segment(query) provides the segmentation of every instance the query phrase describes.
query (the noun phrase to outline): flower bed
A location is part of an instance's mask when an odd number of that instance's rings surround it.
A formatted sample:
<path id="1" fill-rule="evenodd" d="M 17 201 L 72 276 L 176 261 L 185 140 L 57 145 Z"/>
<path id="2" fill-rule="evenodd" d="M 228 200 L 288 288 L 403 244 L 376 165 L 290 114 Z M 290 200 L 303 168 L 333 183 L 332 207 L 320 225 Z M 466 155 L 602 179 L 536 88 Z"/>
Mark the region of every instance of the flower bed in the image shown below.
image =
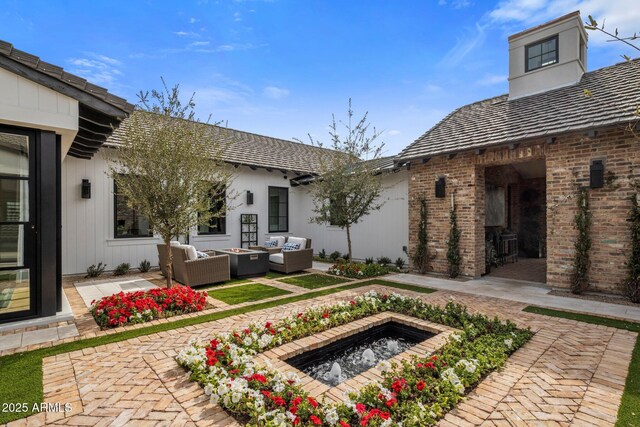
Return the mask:
<path id="1" fill-rule="evenodd" d="M 176 285 L 170 289 L 156 288 L 145 291 L 123 292 L 105 297 L 96 302 L 92 301 L 91 313 L 100 327 L 109 328 L 131 324 L 141 323 L 160 318 L 204 310 L 206 303 L 207 293 L 194 291 L 191 287 Z"/>
<path id="2" fill-rule="evenodd" d="M 376 263 L 365 264 L 367 263 L 347 262 L 341 262 L 332 265 L 326 273 L 342 277 L 355 278 L 366 278 L 379 276 L 387 274 L 391 270 L 387 267 Z"/>
<path id="3" fill-rule="evenodd" d="M 504 322 L 478 314 L 469 314 L 464 306 L 450 302 L 443 308 L 429 305 L 416 298 L 410 298 L 397 294 L 385 295 L 369 292 L 350 301 L 306 311 L 272 324 L 252 325 L 243 330 L 217 336 L 208 343 L 193 342 L 175 357 L 180 365 L 191 371 L 191 378 L 201 384 L 212 403 L 220 405 L 229 412 L 248 421 L 248 425 L 273 426 L 387 426 L 401 425 L 405 427 L 432 425 L 459 402 L 466 391 L 488 374 L 503 365 L 509 355 L 525 343 L 532 335 L 531 331 L 519 329 L 511 322 Z M 412 316 L 460 329 L 435 354 L 415 357 L 399 366 L 381 362 L 378 366 L 383 372 L 383 381 L 369 385 L 345 397 L 345 403 L 338 404 L 318 403 L 299 384 L 300 379 L 292 372 L 284 374 L 270 367 L 258 366 L 251 361 L 255 354 L 291 341 L 387 310 Z"/>

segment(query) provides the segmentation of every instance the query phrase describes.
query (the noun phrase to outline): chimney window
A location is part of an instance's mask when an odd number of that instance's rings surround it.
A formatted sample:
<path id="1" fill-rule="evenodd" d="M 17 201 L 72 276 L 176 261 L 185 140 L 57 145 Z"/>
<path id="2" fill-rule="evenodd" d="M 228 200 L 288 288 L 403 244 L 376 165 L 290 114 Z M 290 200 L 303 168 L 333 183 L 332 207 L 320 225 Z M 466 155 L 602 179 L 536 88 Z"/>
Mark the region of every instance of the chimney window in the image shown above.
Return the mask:
<path id="1" fill-rule="evenodd" d="M 558 36 L 556 35 L 552 37 L 526 46 L 526 71 L 528 72 L 547 66 L 555 64 L 558 62 Z"/>

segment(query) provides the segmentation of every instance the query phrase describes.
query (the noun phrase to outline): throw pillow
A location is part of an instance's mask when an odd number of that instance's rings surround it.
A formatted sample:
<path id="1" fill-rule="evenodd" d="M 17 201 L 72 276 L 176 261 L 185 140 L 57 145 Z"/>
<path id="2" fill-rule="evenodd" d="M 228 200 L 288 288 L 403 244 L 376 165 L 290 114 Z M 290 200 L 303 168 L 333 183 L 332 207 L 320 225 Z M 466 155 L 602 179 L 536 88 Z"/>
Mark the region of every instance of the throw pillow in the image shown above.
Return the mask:
<path id="1" fill-rule="evenodd" d="M 206 258 L 210 256 L 209 255 L 205 253 L 200 251 L 196 251 L 198 259 L 202 258 Z"/>
<path id="2" fill-rule="evenodd" d="M 265 242 L 263 246 L 266 248 L 277 247 L 278 240 L 269 240 Z"/>
<path id="3" fill-rule="evenodd" d="M 300 244 L 298 243 L 285 243 L 282 248 L 282 250 L 283 252 L 288 251 L 292 251 L 300 249 Z"/>

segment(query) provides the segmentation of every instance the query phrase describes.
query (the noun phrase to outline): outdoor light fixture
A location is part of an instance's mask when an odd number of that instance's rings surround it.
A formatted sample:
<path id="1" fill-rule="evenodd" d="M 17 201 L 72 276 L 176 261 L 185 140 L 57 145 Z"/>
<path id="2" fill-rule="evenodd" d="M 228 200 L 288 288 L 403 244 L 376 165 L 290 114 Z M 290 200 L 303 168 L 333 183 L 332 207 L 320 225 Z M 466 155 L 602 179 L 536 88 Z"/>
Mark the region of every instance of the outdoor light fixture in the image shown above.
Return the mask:
<path id="1" fill-rule="evenodd" d="M 438 198 L 444 198 L 446 194 L 446 184 L 445 177 L 439 177 L 435 184 L 435 196 Z"/>
<path id="2" fill-rule="evenodd" d="M 247 205 L 252 205 L 254 202 L 254 194 L 251 192 L 247 190 L 246 197 L 246 201 Z"/>
<path id="3" fill-rule="evenodd" d="M 589 185 L 591 189 L 602 188 L 604 185 L 604 164 L 603 160 L 592 160 L 590 167 L 590 185 Z"/>
<path id="4" fill-rule="evenodd" d="M 81 198 L 84 199 L 90 199 L 91 197 L 91 184 L 89 180 L 88 179 L 84 179 L 82 180 L 81 189 Z"/>

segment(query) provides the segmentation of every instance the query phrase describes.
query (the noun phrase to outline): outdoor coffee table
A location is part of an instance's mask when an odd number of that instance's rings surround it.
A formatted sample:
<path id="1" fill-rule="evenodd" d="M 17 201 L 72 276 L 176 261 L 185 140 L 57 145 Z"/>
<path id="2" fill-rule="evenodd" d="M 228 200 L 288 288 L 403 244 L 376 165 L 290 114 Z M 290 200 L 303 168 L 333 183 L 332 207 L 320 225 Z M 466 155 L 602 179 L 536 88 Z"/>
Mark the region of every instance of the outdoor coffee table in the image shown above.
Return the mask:
<path id="1" fill-rule="evenodd" d="M 225 249 L 215 249 L 215 255 L 225 254 L 229 256 L 230 262 L 230 273 L 232 277 L 240 278 L 265 275 L 269 269 L 269 252 L 237 248 L 227 248 Z"/>

